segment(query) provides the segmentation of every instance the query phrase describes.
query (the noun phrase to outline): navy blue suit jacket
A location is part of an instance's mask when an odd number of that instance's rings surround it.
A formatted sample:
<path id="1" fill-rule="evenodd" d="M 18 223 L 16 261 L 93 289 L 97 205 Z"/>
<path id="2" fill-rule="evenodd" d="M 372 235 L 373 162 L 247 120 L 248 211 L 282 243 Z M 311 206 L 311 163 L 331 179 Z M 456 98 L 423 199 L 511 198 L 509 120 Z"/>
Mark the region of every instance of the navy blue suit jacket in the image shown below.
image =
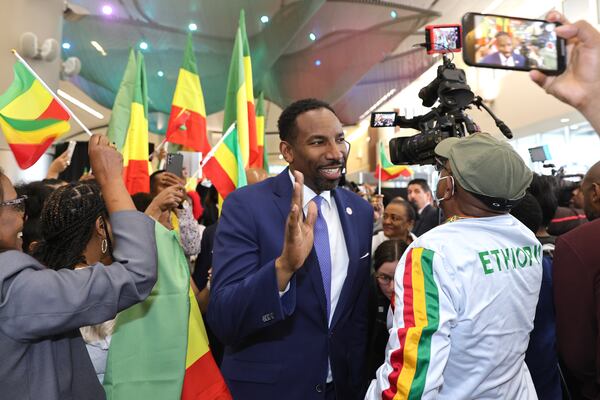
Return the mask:
<path id="1" fill-rule="evenodd" d="M 494 53 L 490 54 L 483 58 L 480 62 L 481 63 L 498 65 L 501 66 L 502 64 L 499 51 Z M 516 68 L 524 68 L 527 66 L 525 57 L 520 54 L 513 52 L 512 55 L 514 62 Z"/>
<path id="2" fill-rule="evenodd" d="M 230 194 L 225 202 L 216 235 L 213 258 L 213 276 L 208 316 L 209 325 L 226 346 L 221 368 L 234 399 L 323 399 L 329 358 L 338 399 L 362 399 L 364 395 L 363 374 L 365 363 L 367 335 L 367 306 L 373 211 L 368 203 L 352 192 L 339 188 L 332 191 L 340 217 L 349 257 L 348 271 L 330 327 L 326 319 L 326 301 L 320 270 L 314 248 L 303 265 L 292 277 L 289 291 L 280 298 L 275 271 L 275 259 L 282 253 L 285 223 L 291 207 L 292 184 L 287 169 L 279 175 L 257 184 L 242 188 Z"/>

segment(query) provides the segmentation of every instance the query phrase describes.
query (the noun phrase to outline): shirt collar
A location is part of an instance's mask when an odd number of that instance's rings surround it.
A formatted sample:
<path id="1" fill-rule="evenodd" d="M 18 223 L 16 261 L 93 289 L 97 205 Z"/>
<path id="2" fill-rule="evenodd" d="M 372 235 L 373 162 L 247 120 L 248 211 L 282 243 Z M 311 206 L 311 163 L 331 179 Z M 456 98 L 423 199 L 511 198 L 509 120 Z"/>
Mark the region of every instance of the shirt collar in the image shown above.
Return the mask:
<path id="1" fill-rule="evenodd" d="M 303 185 L 303 209 L 305 209 L 310 201 L 317 195 L 312 189 L 305 185 Z M 325 201 L 330 208 L 331 206 L 331 191 L 325 191 L 320 193 L 320 195 Z M 296 182 L 293 174 L 291 170 L 288 171 L 292 184 Z"/>

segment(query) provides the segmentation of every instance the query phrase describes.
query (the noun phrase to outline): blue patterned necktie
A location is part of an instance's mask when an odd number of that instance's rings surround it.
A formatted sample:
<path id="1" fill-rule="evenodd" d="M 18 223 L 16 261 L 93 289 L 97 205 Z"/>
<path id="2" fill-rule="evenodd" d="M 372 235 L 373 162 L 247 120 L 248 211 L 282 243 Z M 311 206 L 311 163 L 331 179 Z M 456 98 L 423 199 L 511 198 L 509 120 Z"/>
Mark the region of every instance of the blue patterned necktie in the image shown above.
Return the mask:
<path id="1" fill-rule="evenodd" d="M 320 196 L 316 196 L 312 199 L 317 204 L 318 214 L 314 227 L 314 246 L 319 263 L 325 292 L 327 309 L 327 318 L 329 319 L 331 308 L 331 256 L 328 229 L 327 224 L 323 216 L 321 209 L 321 204 L 324 198 Z"/>

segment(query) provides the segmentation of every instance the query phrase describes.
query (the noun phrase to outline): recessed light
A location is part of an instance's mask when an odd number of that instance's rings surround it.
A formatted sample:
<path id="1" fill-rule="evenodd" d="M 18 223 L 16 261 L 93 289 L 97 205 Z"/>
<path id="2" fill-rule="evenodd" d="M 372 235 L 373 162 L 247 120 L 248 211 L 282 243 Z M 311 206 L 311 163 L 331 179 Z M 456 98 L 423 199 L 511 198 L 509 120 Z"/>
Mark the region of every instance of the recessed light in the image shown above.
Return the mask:
<path id="1" fill-rule="evenodd" d="M 101 10 L 104 15 L 112 15 L 113 11 L 113 9 L 111 5 L 105 4 L 107 5 L 103 5 Z"/>
<path id="2" fill-rule="evenodd" d="M 188 29 L 191 31 L 196 31 L 198 29 L 197 24 L 193 23 L 191 23 L 188 25 Z"/>
<path id="3" fill-rule="evenodd" d="M 99 52 L 104 56 L 108 55 L 107 54 L 106 52 L 100 44 L 96 41 L 91 41 L 90 44 Z"/>
<path id="4" fill-rule="evenodd" d="M 570 119 L 568 118 L 561 118 L 560 121 L 562 123 L 566 123 L 570 122 Z"/>
<path id="5" fill-rule="evenodd" d="M 320 66 L 321 64 L 321 60 L 317 59 L 316 61 L 315 59 L 315 66 Z"/>
<path id="6" fill-rule="evenodd" d="M 311 32 L 310 32 L 308 36 L 310 37 L 308 38 L 312 41 L 315 41 L 316 40 L 316 36 L 315 33 Z"/>
<path id="7" fill-rule="evenodd" d="M 157 74 L 159 77 L 163 77 L 164 76 L 164 72 L 161 70 L 160 69 L 157 73 Z"/>
<path id="8" fill-rule="evenodd" d="M 262 16 L 261 16 L 260 20 L 261 22 L 266 24 L 267 23 L 269 22 L 269 17 L 265 15 L 264 15 Z"/>
<path id="9" fill-rule="evenodd" d="M 70 49 L 71 48 L 71 44 L 67 42 L 63 42 L 65 43 L 62 43 L 62 48 L 66 50 Z"/>
<path id="10" fill-rule="evenodd" d="M 139 48 L 142 50 L 147 50 L 148 48 L 149 47 L 147 42 L 143 41 L 139 43 Z"/>
<path id="11" fill-rule="evenodd" d="M 391 18 L 395 19 L 396 17 L 397 19 L 397 12 L 394 10 L 393 9 L 390 13 Z"/>

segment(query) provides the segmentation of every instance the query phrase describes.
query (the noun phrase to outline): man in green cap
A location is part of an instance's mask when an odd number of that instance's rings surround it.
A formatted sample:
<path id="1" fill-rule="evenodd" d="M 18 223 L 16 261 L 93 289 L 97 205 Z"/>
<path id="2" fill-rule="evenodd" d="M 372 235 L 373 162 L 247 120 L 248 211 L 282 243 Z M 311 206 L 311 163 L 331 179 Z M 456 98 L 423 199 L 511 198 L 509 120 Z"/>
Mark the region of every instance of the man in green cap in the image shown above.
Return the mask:
<path id="1" fill-rule="evenodd" d="M 542 248 L 532 232 L 509 214 L 509 210 L 524 196 L 533 174 L 509 144 L 482 132 L 463 138 L 449 138 L 439 143 L 435 149 L 440 176 L 435 197 L 448 220 L 443 224 L 429 231 L 413 242 L 404 254 L 396 270 L 393 327 L 386 352 L 386 359 L 369 389 L 366 399 L 417 398 L 477 398 L 536 399 L 536 392 L 524 359 L 535 314 L 542 274 Z"/>

